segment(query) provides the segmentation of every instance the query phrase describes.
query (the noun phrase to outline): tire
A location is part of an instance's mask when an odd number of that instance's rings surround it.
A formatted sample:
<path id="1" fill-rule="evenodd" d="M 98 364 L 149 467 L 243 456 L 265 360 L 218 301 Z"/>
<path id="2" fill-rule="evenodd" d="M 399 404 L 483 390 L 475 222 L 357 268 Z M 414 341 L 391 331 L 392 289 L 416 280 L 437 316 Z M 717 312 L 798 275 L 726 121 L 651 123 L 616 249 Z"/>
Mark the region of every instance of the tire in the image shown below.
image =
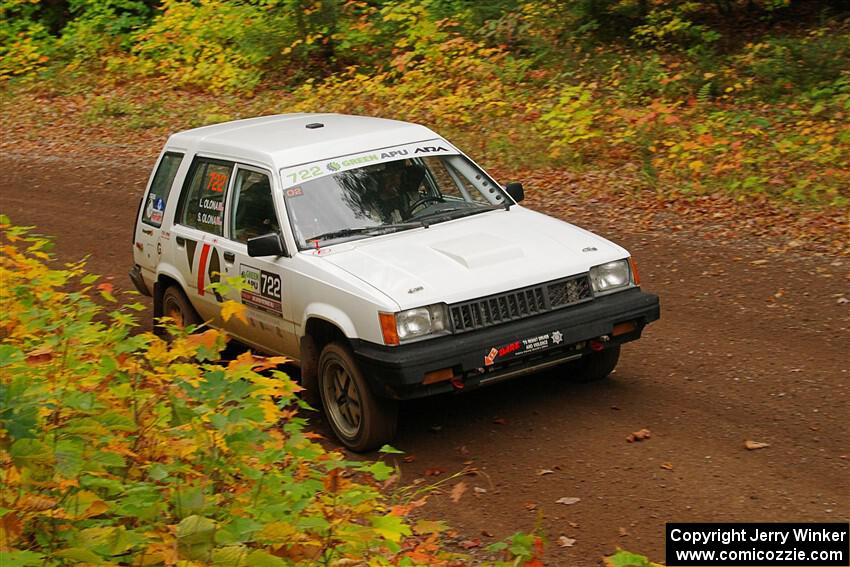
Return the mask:
<path id="1" fill-rule="evenodd" d="M 324 347 L 319 358 L 318 371 L 318 387 L 324 411 L 330 425 L 338 439 L 349 449 L 356 452 L 363 452 L 374 449 L 391 440 L 395 435 L 398 418 L 398 407 L 395 401 L 377 397 L 373 394 L 354 359 L 350 349 L 340 343 L 332 342 Z"/>
<path id="2" fill-rule="evenodd" d="M 171 317 L 176 325 L 181 328 L 199 324 L 201 319 L 181 288 L 175 285 L 171 285 L 164 291 L 162 299 L 162 312 L 163 316 Z"/>
<path id="3" fill-rule="evenodd" d="M 593 352 L 584 356 L 579 360 L 574 362 L 571 368 L 572 375 L 576 381 L 583 383 L 598 381 L 607 378 L 616 367 L 620 356 L 620 345 L 616 345 L 597 352 Z"/>

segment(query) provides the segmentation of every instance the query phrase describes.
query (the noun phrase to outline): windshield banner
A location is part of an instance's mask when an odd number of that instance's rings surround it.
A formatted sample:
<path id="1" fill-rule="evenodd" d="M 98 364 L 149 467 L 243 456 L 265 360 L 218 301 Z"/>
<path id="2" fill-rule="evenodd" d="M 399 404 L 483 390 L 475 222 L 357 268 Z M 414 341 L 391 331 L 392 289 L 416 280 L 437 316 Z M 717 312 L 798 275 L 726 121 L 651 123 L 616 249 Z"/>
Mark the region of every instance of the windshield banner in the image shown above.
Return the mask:
<path id="1" fill-rule="evenodd" d="M 294 167 L 281 169 L 281 176 L 284 189 L 303 182 L 363 166 L 408 158 L 444 155 L 457 155 L 459 152 L 443 139 L 432 140 L 351 154 Z"/>

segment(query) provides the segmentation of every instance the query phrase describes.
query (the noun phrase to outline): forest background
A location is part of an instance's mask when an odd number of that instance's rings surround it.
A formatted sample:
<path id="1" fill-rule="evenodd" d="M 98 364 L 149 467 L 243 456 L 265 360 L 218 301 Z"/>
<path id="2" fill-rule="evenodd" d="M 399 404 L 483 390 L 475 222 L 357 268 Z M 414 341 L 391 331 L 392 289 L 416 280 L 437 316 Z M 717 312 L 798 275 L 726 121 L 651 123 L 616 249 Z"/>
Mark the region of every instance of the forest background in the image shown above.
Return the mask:
<path id="1" fill-rule="evenodd" d="M 781 207 L 843 209 L 850 199 L 850 9 L 843 1 L 740 0 L 689 1 L 617 0 L 536 1 L 406 0 L 253 0 L 249 1 L 113 0 L 1 0 L 0 5 L 0 80 L 3 87 L 4 128 L 17 140 L 36 139 L 59 120 L 76 122 L 68 137 L 93 133 L 128 140 L 149 140 L 154 152 L 168 132 L 215 122 L 277 112 L 330 111 L 382 116 L 424 123 L 449 137 L 483 164 L 515 178 L 543 178 L 543 185 L 563 185 L 568 176 L 600 171 L 602 187 L 639 198 L 687 199 L 702 195 L 765 201 Z"/>

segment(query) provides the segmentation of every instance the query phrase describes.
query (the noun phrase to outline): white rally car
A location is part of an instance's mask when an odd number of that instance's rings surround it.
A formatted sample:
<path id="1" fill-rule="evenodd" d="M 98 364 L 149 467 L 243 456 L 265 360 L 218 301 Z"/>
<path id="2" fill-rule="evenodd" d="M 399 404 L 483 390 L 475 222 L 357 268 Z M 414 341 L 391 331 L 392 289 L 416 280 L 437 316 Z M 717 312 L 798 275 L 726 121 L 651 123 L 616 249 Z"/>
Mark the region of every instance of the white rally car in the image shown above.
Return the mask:
<path id="1" fill-rule="evenodd" d="M 168 140 L 153 171 L 136 220 L 132 279 L 139 291 L 154 297 L 154 317 L 167 315 L 184 324 L 208 321 L 255 349 L 291 357 L 300 364 L 303 385 L 318 396 L 336 436 L 352 450 L 368 450 L 392 439 L 397 426 L 397 400 L 474 388 L 572 360 L 569 372 L 585 379 L 604 378 L 617 363 L 621 343 L 639 338 L 645 325 L 659 317 L 659 298 L 640 290 L 636 267 L 626 250 L 590 232 L 519 206 L 524 190 L 518 182 L 503 187 L 452 144 L 424 126 L 391 120 L 332 114 L 289 114 L 229 122 L 173 134 Z M 221 319 L 220 304 L 230 298 L 246 305 L 247 322 Z M 210 288 L 211 283 L 242 275 L 248 287 L 225 292 Z"/>

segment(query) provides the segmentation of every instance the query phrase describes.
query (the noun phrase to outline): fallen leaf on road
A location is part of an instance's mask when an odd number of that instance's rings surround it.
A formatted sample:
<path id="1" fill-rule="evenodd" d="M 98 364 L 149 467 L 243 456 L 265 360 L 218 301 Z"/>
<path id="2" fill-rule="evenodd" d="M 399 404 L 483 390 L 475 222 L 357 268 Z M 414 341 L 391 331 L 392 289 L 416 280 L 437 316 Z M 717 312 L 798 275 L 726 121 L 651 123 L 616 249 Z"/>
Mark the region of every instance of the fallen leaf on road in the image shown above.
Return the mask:
<path id="1" fill-rule="evenodd" d="M 48 346 L 44 346 L 35 349 L 31 351 L 27 354 L 26 361 L 30 364 L 35 364 L 49 361 L 53 356 L 53 351 L 52 347 Z"/>
<path id="2" fill-rule="evenodd" d="M 573 547 L 576 542 L 576 540 L 563 535 L 558 538 L 558 545 L 563 548 L 564 547 Z"/>
<path id="3" fill-rule="evenodd" d="M 467 486 L 465 482 L 460 482 L 454 486 L 451 491 L 450 497 L 453 502 L 458 503 L 462 496 L 467 490 Z"/>
<path id="4" fill-rule="evenodd" d="M 540 469 L 537 473 L 538 476 L 542 476 L 552 474 L 554 474 L 554 471 L 550 469 Z"/>
<path id="5" fill-rule="evenodd" d="M 525 504 L 525 509 L 529 511 L 533 511 L 536 510 L 537 506 L 536 503 L 532 503 L 530 502 Z"/>
<path id="6" fill-rule="evenodd" d="M 627 442 L 631 443 L 651 438 L 651 433 L 649 429 L 644 428 L 640 430 L 632 433 L 626 438 Z"/>
<path id="7" fill-rule="evenodd" d="M 556 503 L 567 505 L 572 505 L 580 501 L 581 499 L 577 497 L 563 497 L 556 500 Z"/>
<path id="8" fill-rule="evenodd" d="M 659 466 L 663 469 L 666 470 L 670 470 L 670 472 L 674 468 L 672 463 L 663 463 Z"/>
<path id="9" fill-rule="evenodd" d="M 462 541 L 459 545 L 463 548 L 468 550 L 469 549 L 481 547 L 481 541 L 477 538 Z"/>
<path id="10" fill-rule="evenodd" d="M 437 534 L 446 531 L 446 526 L 442 521 L 420 520 L 413 526 L 414 532 L 419 535 L 430 534 Z"/>
<path id="11" fill-rule="evenodd" d="M 755 450 L 765 448 L 770 446 L 768 443 L 749 440 L 746 440 L 744 445 L 747 450 Z"/>
<path id="12" fill-rule="evenodd" d="M 619 533 L 620 537 L 624 537 L 629 535 L 627 529 L 624 527 L 620 527 L 618 531 L 619 531 Z"/>

